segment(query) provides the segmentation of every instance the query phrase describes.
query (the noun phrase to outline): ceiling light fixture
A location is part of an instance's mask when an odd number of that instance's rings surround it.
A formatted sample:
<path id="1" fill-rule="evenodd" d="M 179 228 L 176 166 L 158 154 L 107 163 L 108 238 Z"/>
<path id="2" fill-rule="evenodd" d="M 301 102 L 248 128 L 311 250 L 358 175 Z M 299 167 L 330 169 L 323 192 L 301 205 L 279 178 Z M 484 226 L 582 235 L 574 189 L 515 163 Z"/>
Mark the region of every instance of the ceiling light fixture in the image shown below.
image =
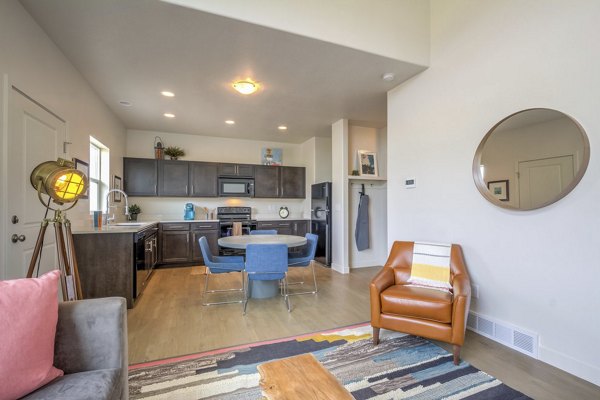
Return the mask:
<path id="1" fill-rule="evenodd" d="M 382 75 L 382 79 L 385 81 L 392 81 L 396 78 L 395 77 L 394 73 L 385 73 Z"/>
<path id="2" fill-rule="evenodd" d="M 278 126 L 278 130 L 282 131 L 286 131 L 288 129 L 287 126 L 283 125 L 279 125 L 281 126 Z"/>
<path id="3" fill-rule="evenodd" d="M 235 121 L 233 120 L 226 120 L 225 123 L 229 125 L 231 125 L 235 124 Z"/>
<path id="4" fill-rule="evenodd" d="M 234 82 L 232 86 L 235 90 L 242 94 L 247 95 L 254 93 L 258 90 L 259 86 L 257 83 L 249 79 L 245 79 L 247 80 L 242 80 Z"/>
<path id="5" fill-rule="evenodd" d="M 168 118 L 175 118 L 175 115 L 171 113 L 164 113 L 163 115 Z"/>
<path id="6" fill-rule="evenodd" d="M 162 91 L 161 94 L 166 97 L 173 97 L 175 96 L 173 92 L 167 91 Z"/>

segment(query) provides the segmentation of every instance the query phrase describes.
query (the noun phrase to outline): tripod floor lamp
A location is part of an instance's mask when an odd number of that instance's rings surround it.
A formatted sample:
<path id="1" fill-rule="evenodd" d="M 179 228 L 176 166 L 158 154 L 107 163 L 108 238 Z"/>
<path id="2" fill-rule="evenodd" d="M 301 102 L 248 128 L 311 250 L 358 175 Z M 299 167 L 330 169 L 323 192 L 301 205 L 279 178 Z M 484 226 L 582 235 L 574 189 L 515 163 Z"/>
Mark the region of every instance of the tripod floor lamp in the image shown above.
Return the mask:
<path id="1" fill-rule="evenodd" d="M 30 177 L 31 184 L 37 191 L 39 200 L 47 209 L 46 216 L 49 210 L 55 211 L 52 218 L 43 218 L 27 274 L 28 278 L 32 277 L 36 266 L 40 259 L 47 227 L 51 222 L 54 227 L 58 258 L 58 266 L 61 272 L 63 299 L 68 300 L 75 300 L 83 298 L 73 243 L 73 239 L 70 222 L 66 215 L 66 211 L 74 207 L 80 197 L 86 193 L 88 180 L 84 173 L 74 168 L 74 162 L 60 158 L 56 161 L 49 161 L 42 163 L 35 167 Z M 48 195 L 48 200 L 44 201 L 42 195 Z"/>

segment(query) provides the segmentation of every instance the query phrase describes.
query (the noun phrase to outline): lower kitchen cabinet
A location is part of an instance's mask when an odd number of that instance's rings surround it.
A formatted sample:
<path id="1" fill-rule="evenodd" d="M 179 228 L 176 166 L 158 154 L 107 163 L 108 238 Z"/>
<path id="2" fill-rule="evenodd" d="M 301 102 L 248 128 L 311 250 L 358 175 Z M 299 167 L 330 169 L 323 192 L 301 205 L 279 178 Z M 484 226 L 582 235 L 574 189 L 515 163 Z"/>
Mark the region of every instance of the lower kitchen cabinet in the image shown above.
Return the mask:
<path id="1" fill-rule="evenodd" d="M 218 222 L 185 222 L 183 223 L 163 223 L 159 224 L 161 254 L 160 259 L 161 264 L 187 264 L 191 263 L 202 264 L 203 260 L 198 241 L 200 237 L 206 236 L 210 247 L 213 254 L 218 254 L 218 247 L 219 227 Z"/>
<path id="2" fill-rule="evenodd" d="M 309 221 L 305 220 L 287 220 L 283 221 L 279 220 L 275 220 L 271 221 L 257 221 L 257 229 L 262 230 L 277 229 L 278 234 L 289 235 L 304 236 L 309 230 Z"/>
<path id="3" fill-rule="evenodd" d="M 161 251 L 161 261 L 164 263 L 172 263 L 185 262 L 189 261 L 189 229 L 184 231 L 162 231 L 160 243 Z"/>
<path id="4" fill-rule="evenodd" d="M 191 247 L 191 261 L 198 262 L 204 262 L 199 244 L 199 240 L 202 236 L 206 236 L 212 255 L 219 255 L 219 248 L 218 244 L 219 232 L 217 223 L 211 223 L 205 224 L 199 223 L 191 224 L 191 236 L 192 240 Z"/>

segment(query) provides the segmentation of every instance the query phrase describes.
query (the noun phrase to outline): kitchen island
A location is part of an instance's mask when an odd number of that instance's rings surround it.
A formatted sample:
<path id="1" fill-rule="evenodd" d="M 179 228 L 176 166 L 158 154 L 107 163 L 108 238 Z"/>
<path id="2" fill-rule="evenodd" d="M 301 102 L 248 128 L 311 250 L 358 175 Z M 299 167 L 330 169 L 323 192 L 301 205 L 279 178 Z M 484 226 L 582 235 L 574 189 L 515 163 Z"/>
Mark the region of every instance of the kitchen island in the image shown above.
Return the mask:
<path id="1" fill-rule="evenodd" d="M 127 301 L 127 307 L 132 308 L 147 284 L 158 256 L 157 247 L 157 222 L 131 223 L 121 225 L 115 224 L 97 228 L 91 227 L 73 228 L 73 238 L 78 269 L 84 298 L 93 298 L 117 296 L 124 297 Z"/>

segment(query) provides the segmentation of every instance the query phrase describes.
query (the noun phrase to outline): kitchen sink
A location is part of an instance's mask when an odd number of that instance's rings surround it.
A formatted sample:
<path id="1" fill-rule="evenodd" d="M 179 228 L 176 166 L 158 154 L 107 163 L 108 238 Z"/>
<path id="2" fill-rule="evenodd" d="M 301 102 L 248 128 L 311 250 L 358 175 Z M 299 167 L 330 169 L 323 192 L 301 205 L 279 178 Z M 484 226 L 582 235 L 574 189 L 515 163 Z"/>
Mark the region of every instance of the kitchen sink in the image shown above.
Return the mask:
<path id="1" fill-rule="evenodd" d="M 120 223 L 115 223 L 109 225 L 111 226 L 142 226 L 143 224 L 144 223 L 136 222 L 124 222 Z"/>

